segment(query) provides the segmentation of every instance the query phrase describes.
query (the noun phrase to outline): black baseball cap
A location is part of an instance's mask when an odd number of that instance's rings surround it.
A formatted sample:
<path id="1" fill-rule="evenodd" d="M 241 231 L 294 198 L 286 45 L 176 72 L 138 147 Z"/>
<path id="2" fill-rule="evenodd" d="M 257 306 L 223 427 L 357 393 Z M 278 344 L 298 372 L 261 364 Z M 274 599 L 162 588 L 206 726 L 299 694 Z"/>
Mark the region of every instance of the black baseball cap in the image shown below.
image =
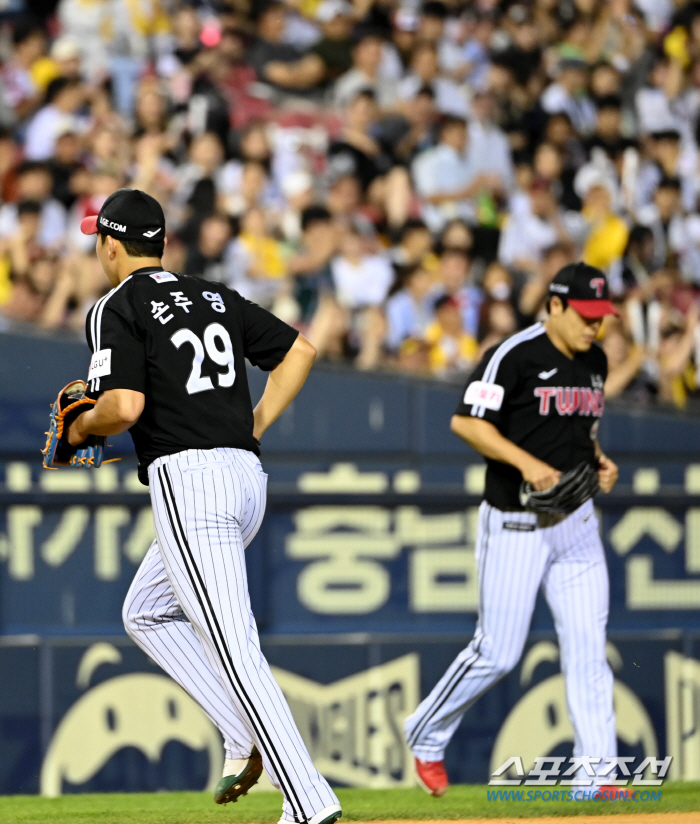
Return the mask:
<path id="1" fill-rule="evenodd" d="M 581 262 L 564 265 L 549 285 L 549 295 L 562 297 L 583 317 L 589 319 L 601 318 L 607 314 L 620 315 L 610 300 L 608 283 L 605 275 L 601 270 Z"/>
<path id="2" fill-rule="evenodd" d="M 162 207 L 155 199 L 141 190 L 133 189 L 120 189 L 106 199 L 98 215 L 84 218 L 81 222 L 81 232 L 87 235 L 100 233 L 111 236 L 118 240 L 135 241 L 161 241 L 165 235 L 165 218 Z"/>

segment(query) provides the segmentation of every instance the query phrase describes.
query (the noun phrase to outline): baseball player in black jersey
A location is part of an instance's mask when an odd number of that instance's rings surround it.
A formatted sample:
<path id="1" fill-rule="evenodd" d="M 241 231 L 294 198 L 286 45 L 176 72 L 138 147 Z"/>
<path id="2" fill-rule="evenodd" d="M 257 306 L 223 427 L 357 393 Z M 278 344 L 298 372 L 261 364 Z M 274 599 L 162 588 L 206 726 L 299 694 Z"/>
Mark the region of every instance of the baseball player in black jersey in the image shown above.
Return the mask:
<path id="1" fill-rule="evenodd" d="M 214 796 L 218 803 L 234 801 L 257 781 L 264 766 L 271 780 L 284 794 L 282 821 L 330 824 L 342 815 L 337 798 L 313 764 L 261 649 L 248 594 L 244 550 L 259 529 L 265 509 L 266 477 L 260 465 L 258 441 L 301 389 L 315 357 L 315 349 L 292 328 L 225 286 L 166 271 L 161 266 L 165 232 L 163 210 L 153 198 L 137 190 L 120 190 L 106 200 L 97 218 L 85 218 L 81 228 L 85 234 L 97 234 L 96 253 L 113 289 L 92 308 L 86 323 L 87 340 L 93 353 L 88 379 L 89 393 L 98 402 L 72 422 L 67 436 L 72 445 L 84 443 L 89 435 L 106 436 L 130 430 L 139 461 L 139 478 L 150 487 L 157 538 L 148 551 L 127 595 L 123 616 L 129 636 L 198 702 L 223 735 L 226 754 L 224 773 Z M 246 377 L 246 360 L 270 373 L 262 399 L 253 410 Z"/>
<path id="2" fill-rule="evenodd" d="M 612 702 L 613 679 L 605 654 L 609 590 L 605 557 L 591 498 L 567 514 L 543 514 L 530 511 L 522 504 L 521 487 L 526 481 L 534 491 L 557 486 L 562 474 L 582 467 L 608 493 L 618 477 L 617 466 L 601 452 L 596 435 L 604 407 L 603 389 L 607 373 L 606 357 L 596 340 L 604 315 L 617 313 L 609 299 L 607 282 L 603 273 L 580 262 L 564 267 L 549 286 L 548 320 L 525 329 L 489 350 L 469 379 L 451 424 L 451 429 L 486 458 L 486 485 L 478 522 L 476 552 L 480 598 L 475 637 L 406 722 L 405 730 L 420 782 L 433 795 L 443 795 L 449 785 L 442 758 L 448 743 L 468 707 L 518 663 L 526 641 L 537 593 L 541 587 L 552 612 L 559 641 L 570 718 L 574 731 L 574 755 L 588 761 L 581 774 L 596 772 L 590 782 L 604 783 L 604 758 L 616 756 L 616 736 Z"/>

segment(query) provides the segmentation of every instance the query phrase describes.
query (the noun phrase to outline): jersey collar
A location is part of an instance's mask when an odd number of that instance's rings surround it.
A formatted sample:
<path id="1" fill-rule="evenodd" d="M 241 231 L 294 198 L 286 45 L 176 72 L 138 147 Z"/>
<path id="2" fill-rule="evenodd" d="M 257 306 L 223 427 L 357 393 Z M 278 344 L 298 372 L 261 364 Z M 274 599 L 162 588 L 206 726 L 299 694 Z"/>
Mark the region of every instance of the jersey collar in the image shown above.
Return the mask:
<path id="1" fill-rule="evenodd" d="M 146 275 L 159 272 L 163 272 L 164 270 L 162 266 L 151 266 L 149 267 L 144 267 L 136 270 L 131 273 L 131 276 L 138 275 Z"/>

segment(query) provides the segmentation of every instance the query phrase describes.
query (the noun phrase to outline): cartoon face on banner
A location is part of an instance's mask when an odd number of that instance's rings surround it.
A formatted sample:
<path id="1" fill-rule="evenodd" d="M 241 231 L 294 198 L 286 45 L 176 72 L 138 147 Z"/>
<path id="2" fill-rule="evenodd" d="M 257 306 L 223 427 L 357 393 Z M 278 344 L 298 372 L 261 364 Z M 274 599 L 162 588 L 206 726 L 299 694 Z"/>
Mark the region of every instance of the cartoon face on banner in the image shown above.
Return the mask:
<path id="1" fill-rule="evenodd" d="M 520 756 L 526 773 L 535 765 L 535 758 L 549 755 L 560 745 L 574 741 L 574 734 L 567 710 L 564 676 L 560 674 L 545 679 L 527 692 L 510 712 L 501 727 L 492 752 L 490 770 L 491 774 L 513 756 Z M 613 696 L 618 739 L 630 748 L 642 749 L 644 757 L 658 755 L 657 740 L 652 723 L 642 703 L 622 681 L 614 680 Z M 537 665 L 543 661 L 553 661 L 558 657 L 558 649 L 552 642 L 541 642 L 530 650 L 522 666 L 521 683 L 528 684 Z M 607 652 L 614 669 L 622 663 L 618 651 L 609 643 Z"/>
<path id="2" fill-rule="evenodd" d="M 43 795 L 54 797 L 62 794 L 64 781 L 79 786 L 93 778 L 110 759 L 125 747 L 137 748 L 153 763 L 159 761 L 165 745 L 174 740 L 194 750 L 208 753 L 209 766 L 208 787 L 213 788 L 221 774 L 223 755 L 220 735 L 195 702 L 176 684 L 165 676 L 147 673 L 134 673 L 114 677 L 87 691 L 66 713 L 55 732 L 41 768 L 40 790 Z M 78 683 L 85 682 L 84 662 L 91 662 L 92 669 L 100 663 L 88 650 L 83 657 L 78 673 Z M 114 662 L 119 653 L 113 648 L 112 656 L 102 656 L 102 661 Z"/>

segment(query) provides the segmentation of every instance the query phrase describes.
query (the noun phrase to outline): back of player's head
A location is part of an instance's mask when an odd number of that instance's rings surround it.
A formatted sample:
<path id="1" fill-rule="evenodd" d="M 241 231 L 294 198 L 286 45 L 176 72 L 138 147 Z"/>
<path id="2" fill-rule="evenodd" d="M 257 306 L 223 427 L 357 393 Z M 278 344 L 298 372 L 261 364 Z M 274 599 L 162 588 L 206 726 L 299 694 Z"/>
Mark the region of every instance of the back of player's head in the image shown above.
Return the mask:
<path id="1" fill-rule="evenodd" d="M 163 256 L 165 241 L 165 218 L 162 208 L 156 199 L 141 190 L 133 189 L 120 189 L 106 199 L 98 215 L 84 218 L 81 224 L 81 231 L 85 234 L 100 234 L 102 238 L 110 236 L 122 243 L 128 256 L 139 257 L 159 258 Z"/>

